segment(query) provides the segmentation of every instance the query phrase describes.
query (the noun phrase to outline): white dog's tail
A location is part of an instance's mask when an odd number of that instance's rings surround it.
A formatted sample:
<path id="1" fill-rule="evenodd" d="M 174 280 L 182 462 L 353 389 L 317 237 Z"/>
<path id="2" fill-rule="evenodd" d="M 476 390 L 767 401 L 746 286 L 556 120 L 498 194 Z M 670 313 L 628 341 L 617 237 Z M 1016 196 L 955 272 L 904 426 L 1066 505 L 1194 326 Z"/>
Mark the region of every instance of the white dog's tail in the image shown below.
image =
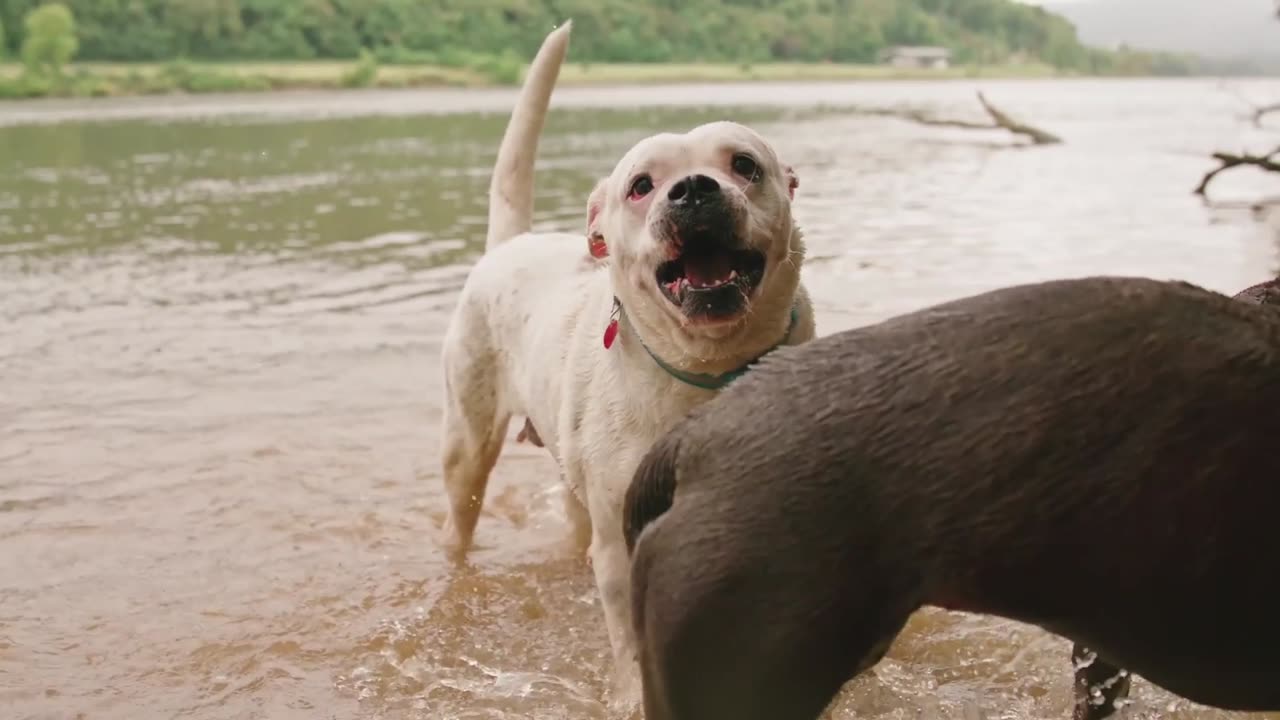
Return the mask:
<path id="1" fill-rule="evenodd" d="M 539 138 L 559 72 L 568 49 L 571 21 L 567 21 L 547 36 L 530 66 L 499 148 L 490 187 L 488 231 L 485 250 L 531 229 L 534 199 L 534 167 Z"/>

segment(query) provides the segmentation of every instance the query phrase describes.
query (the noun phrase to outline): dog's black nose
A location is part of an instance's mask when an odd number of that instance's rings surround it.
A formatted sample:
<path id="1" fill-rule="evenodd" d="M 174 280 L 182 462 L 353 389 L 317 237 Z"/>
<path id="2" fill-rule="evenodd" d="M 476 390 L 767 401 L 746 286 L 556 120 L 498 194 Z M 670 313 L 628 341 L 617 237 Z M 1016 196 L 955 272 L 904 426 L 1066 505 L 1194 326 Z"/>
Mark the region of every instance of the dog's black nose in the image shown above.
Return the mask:
<path id="1" fill-rule="evenodd" d="M 716 195 L 720 189 L 718 182 L 709 176 L 699 174 L 686 177 L 672 186 L 668 194 L 668 198 L 673 205 L 696 205 Z"/>

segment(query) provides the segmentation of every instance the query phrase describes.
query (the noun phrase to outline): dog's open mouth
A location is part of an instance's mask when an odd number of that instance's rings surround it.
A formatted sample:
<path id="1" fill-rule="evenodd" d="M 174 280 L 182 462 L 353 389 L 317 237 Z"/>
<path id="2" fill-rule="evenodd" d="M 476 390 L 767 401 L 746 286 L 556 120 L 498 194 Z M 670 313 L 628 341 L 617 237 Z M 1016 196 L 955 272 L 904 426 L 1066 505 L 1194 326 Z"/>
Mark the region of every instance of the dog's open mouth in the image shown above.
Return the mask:
<path id="1" fill-rule="evenodd" d="M 763 276 L 766 264 L 765 256 L 757 251 L 746 249 L 730 249 L 719 243 L 689 243 L 680 256 L 657 267 L 656 279 L 663 295 L 689 317 L 704 316 L 721 317 L 735 315 L 744 309 Z"/>

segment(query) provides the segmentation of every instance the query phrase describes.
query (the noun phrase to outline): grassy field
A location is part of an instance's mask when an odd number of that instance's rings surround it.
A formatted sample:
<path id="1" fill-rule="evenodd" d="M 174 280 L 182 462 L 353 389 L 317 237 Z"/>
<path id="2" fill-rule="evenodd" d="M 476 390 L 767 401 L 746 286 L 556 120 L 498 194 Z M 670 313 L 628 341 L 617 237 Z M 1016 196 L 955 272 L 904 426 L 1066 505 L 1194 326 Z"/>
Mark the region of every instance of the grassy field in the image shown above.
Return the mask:
<path id="1" fill-rule="evenodd" d="M 464 67 L 314 61 L 286 63 L 245 62 L 241 63 L 174 62 L 165 64 L 79 63 L 67 68 L 61 81 L 25 77 L 20 64 L 0 64 L 0 98 L 55 96 L 98 96 L 335 88 L 346 87 L 475 87 L 511 84 L 523 75 L 523 68 L 480 62 Z M 626 85 L 652 83 L 703 82 L 940 79 L 983 77 L 1049 77 L 1061 74 L 1049 66 L 1034 64 L 950 68 L 943 70 L 897 68 L 873 65 L 773 63 L 751 65 L 709 64 L 570 64 L 563 68 L 560 78 L 561 85 Z"/>

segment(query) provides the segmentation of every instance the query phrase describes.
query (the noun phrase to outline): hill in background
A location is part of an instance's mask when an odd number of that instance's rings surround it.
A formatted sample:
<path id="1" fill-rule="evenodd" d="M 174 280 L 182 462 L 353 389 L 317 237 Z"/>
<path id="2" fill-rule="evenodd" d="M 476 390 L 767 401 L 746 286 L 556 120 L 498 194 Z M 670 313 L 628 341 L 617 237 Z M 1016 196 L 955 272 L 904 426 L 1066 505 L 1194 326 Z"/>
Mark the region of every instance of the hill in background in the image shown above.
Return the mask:
<path id="1" fill-rule="evenodd" d="M 1043 0 L 1046 8 L 1067 18 L 1075 24 L 1083 42 L 1103 47 L 1114 47 L 1121 44 L 1148 49 L 1182 53 L 1193 53 L 1219 62 L 1232 61 L 1272 70 L 1280 69 L 1280 20 L 1276 19 L 1273 0 L 1072 0 Z"/>
<path id="2" fill-rule="evenodd" d="M 871 63 L 883 48 L 895 45 L 942 45 L 954 50 L 956 63 L 1041 62 L 1069 72 L 1179 75 L 1197 69 L 1187 58 L 1094 50 L 1081 45 L 1070 22 L 1044 9 L 1010 0 L 653 0 L 641 4 L 632 0 L 110 0 L 64 0 L 77 16 L 81 60 L 152 61 L 182 58 L 205 60 L 270 60 L 353 59 L 365 48 L 384 62 L 460 65 L 477 56 L 500 57 L 511 63 L 528 59 L 554 24 L 568 17 L 574 19 L 573 59 L 578 62 L 707 62 L 758 63 L 776 61 Z M 25 13 L 45 0 L 3 0 L 0 15 L 10 48 L 19 48 Z M 1214 5 L 1225 0 L 1185 0 Z"/>

